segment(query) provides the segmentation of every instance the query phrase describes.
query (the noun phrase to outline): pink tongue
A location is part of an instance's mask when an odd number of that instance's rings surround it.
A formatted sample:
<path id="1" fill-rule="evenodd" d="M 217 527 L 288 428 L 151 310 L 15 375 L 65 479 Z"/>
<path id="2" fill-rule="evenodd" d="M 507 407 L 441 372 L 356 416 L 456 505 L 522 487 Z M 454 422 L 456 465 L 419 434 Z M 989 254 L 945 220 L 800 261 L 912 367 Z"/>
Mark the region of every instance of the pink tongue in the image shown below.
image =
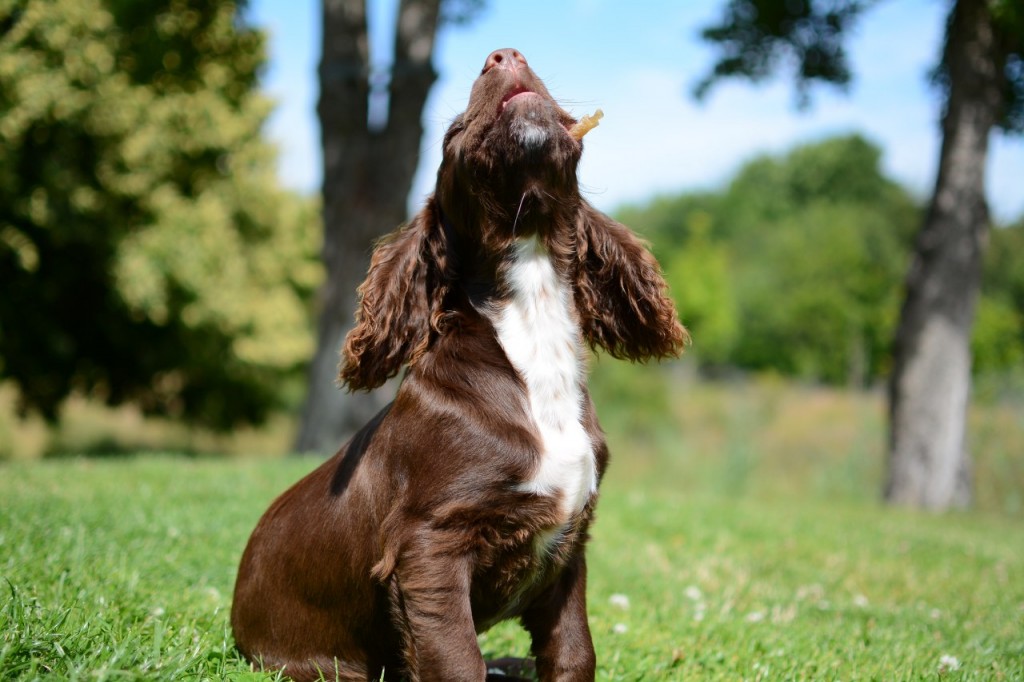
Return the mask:
<path id="1" fill-rule="evenodd" d="M 503 110 L 509 103 L 515 99 L 525 96 L 536 96 L 536 93 L 528 91 L 524 91 L 515 94 L 511 97 L 506 100 L 502 103 Z"/>

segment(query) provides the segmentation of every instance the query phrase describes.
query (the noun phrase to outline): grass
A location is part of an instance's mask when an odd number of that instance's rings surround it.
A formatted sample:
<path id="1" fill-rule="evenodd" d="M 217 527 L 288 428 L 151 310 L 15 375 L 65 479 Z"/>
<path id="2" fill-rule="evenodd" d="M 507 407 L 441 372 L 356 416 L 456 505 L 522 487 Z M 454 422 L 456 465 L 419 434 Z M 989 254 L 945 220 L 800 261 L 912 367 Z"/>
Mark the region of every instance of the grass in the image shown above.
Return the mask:
<path id="1" fill-rule="evenodd" d="M 981 402 L 972 410 L 970 424 L 979 500 L 974 511 L 937 516 L 882 508 L 878 503 L 884 439 L 883 407 L 880 395 L 801 387 L 769 379 L 739 384 L 701 384 L 681 375 L 667 385 L 648 371 L 620 363 L 598 367 L 593 387 L 600 405 L 626 406 L 617 411 L 601 410 L 614 455 L 588 553 L 590 618 L 599 660 L 598 680 L 1024 680 L 1024 460 L 1024 420 L 1019 401 Z M 234 650 L 227 617 L 238 556 L 259 515 L 276 495 L 316 464 L 306 459 L 203 457 L 203 449 L 243 452 L 260 434 L 248 433 L 232 442 L 188 434 L 176 425 L 141 423 L 126 410 L 106 414 L 91 404 L 77 403 L 61 432 L 45 437 L 30 423 L 38 454 L 111 451 L 121 458 L 66 457 L 0 462 L 0 680 L 272 680 L 274 676 L 252 671 Z M 481 636 L 481 646 L 489 655 L 526 655 L 529 641 L 515 624 L 504 624 Z M 166 429 L 186 440 L 191 457 L 133 453 L 159 448 Z M 269 441 L 287 443 L 287 431 L 278 423 Z M 24 430 L 11 443 L 26 443 Z"/>
<path id="2" fill-rule="evenodd" d="M 853 503 L 679 492 L 672 481 L 630 472 L 623 453 L 605 488 L 590 552 L 590 618 L 600 662 L 598 680 L 742 679 L 949 680 L 1024 679 L 1024 529 L 1010 518 L 977 514 L 928 516 Z M 0 633 L 0 679 L 273 680 L 273 676 L 252 672 L 233 650 L 227 615 L 237 560 L 257 517 L 276 494 L 314 464 L 309 460 L 217 460 L 146 456 L 124 460 L 69 460 L 5 464 L 0 481 Z M 482 647 L 491 654 L 525 655 L 529 644 L 517 627 L 508 624 L 481 637 Z"/>
<path id="3" fill-rule="evenodd" d="M 602 667 L 598 679 L 635 680 L 718 679 L 809 680 L 1024 679 L 1024 583 L 1024 532 L 1008 522 L 972 517 L 928 517 L 873 508 L 777 500 L 774 504 L 624 489 L 612 483 L 604 496 L 590 556 L 591 622 Z M 956 658 L 960 670 L 940 673 L 944 655 Z M 630 607 L 622 610 L 613 594 L 627 596 Z"/>

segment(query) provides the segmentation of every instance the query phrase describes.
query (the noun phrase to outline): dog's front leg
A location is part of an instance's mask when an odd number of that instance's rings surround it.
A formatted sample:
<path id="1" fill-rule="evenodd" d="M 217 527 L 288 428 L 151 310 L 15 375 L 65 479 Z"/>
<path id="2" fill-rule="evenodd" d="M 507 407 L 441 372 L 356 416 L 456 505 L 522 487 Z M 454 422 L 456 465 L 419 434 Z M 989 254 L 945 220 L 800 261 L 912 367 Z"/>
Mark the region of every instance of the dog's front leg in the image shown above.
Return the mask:
<path id="1" fill-rule="evenodd" d="M 411 682 L 452 681 L 482 682 L 486 676 L 486 667 L 477 642 L 469 596 L 470 569 L 468 560 L 454 560 L 450 557 L 414 556 L 405 555 L 399 562 L 391 582 L 392 599 L 396 601 L 395 609 L 404 641 L 404 657 Z"/>
<path id="2" fill-rule="evenodd" d="M 540 680 L 544 682 L 589 682 L 595 679 L 596 658 L 586 613 L 586 571 L 585 558 L 581 552 L 565 570 L 556 583 L 537 599 L 523 615 L 522 621 L 532 638 L 532 649 L 535 656 Z"/>

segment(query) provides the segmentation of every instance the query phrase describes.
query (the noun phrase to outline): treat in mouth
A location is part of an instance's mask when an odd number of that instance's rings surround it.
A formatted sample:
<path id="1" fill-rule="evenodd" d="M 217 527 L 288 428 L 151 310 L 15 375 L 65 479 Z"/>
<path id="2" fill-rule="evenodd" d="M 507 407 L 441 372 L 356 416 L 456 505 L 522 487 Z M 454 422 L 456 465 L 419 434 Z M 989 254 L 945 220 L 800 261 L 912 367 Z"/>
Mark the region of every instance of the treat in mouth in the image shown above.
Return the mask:
<path id="1" fill-rule="evenodd" d="M 599 121 L 604 115 L 602 109 L 597 109 L 593 115 L 585 115 L 574 125 L 569 130 L 569 134 L 578 141 L 582 139 L 588 132 L 599 125 Z"/>

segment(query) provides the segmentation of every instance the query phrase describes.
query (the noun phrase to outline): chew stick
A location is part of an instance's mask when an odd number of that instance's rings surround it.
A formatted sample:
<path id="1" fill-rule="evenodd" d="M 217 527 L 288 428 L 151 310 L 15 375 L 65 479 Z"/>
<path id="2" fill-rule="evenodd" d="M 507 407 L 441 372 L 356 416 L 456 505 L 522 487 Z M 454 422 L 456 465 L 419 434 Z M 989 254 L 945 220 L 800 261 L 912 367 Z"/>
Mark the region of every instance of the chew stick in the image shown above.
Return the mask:
<path id="1" fill-rule="evenodd" d="M 597 109 L 593 115 L 584 115 L 569 131 L 570 135 L 577 140 L 581 140 L 588 132 L 599 125 L 599 121 L 604 115 L 602 109 Z"/>

